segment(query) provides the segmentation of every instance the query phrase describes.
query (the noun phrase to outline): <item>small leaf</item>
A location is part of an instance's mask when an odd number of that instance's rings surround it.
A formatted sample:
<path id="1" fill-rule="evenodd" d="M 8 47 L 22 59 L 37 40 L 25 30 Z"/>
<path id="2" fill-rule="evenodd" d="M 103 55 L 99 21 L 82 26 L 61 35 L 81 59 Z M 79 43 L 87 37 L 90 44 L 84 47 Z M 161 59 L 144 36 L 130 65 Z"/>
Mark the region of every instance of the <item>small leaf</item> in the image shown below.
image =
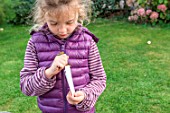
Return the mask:
<path id="1" fill-rule="evenodd" d="M 168 0 L 164 0 L 164 4 L 168 5 L 166 4 L 168 4 Z"/>
<path id="2" fill-rule="evenodd" d="M 160 5 L 162 3 L 163 3 L 164 0 L 159 0 Z"/>

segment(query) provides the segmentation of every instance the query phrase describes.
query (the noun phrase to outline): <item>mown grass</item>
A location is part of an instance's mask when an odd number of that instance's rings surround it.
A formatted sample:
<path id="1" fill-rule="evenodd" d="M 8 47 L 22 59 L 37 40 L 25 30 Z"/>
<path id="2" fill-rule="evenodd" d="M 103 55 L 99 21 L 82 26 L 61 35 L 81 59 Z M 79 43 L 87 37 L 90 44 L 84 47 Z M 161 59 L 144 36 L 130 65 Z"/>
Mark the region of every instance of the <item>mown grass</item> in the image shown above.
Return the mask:
<path id="1" fill-rule="evenodd" d="M 169 113 L 170 111 L 170 66 L 170 31 L 169 27 L 164 27 L 164 28 L 130 24 L 125 22 L 118 22 L 106 20 L 97 20 L 97 22 L 89 25 L 88 28 L 95 34 L 100 38 L 98 45 L 101 55 L 104 67 L 107 74 L 107 88 L 101 96 L 96 104 L 96 112 L 99 113 Z M 0 32 L 0 100 L 0 111 L 9 111 L 13 113 L 38 113 L 40 112 L 37 106 L 36 97 L 28 97 L 22 94 L 19 87 L 19 72 L 23 66 L 23 62 L 24 54 L 27 42 L 30 36 L 28 35 L 29 26 L 12 26 L 6 25 L 3 32 Z M 153 41 L 149 46 L 146 42 L 149 40 Z"/>

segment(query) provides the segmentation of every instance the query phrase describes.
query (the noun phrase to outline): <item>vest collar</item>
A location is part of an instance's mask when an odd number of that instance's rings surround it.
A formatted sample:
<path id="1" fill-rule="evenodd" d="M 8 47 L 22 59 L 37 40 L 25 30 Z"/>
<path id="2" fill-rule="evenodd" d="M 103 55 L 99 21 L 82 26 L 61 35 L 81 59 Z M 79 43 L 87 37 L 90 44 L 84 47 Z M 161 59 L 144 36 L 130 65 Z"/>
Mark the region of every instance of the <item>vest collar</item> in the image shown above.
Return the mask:
<path id="1" fill-rule="evenodd" d="M 50 43 L 51 42 L 56 42 L 56 41 L 60 43 L 60 44 L 64 44 L 64 42 L 58 37 L 54 35 L 53 36 L 53 32 L 52 34 L 48 27 L 47 23 L 46 23 L 37 31 L 33 31 L 35 30 L 31 31 L 30 35 L 31 34 L 32 35 L 37 32 L 41 32 L 42 34 L 47 36 Z M 82 34 L 86 33 L 91 36 L 96 43 L 100 40 L 86 28 L 84 27 L 83 27 L 80 23 L 70 37 L 67 38 L 72 38 L 77 35 L 84 35 Z"/>

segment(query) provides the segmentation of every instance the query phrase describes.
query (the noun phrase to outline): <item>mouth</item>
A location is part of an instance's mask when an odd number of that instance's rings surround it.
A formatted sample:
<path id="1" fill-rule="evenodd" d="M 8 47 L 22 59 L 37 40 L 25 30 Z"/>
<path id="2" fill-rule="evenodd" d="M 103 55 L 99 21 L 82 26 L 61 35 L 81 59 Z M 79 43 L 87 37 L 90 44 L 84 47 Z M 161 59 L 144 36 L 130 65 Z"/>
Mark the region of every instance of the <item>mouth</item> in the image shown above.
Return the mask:
<path id="1" fill-rule="evenodd" d="M 67 34 L 60 34 L 61 37 L 63 37 L 67 36 Z"/>

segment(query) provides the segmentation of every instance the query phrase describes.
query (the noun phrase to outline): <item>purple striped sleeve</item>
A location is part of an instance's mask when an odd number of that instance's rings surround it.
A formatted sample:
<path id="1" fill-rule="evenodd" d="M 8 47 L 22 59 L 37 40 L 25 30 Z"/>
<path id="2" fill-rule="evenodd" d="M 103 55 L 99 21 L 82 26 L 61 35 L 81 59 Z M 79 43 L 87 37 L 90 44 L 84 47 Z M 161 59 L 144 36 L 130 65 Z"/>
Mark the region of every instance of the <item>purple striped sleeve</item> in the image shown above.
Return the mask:
<path id="1" fill-rule="evenodd" d="M 56 77 L 55 77 L 52 79 L 50 79 L 46 78 L 45 73 L 45 71 L 46 67 L 38 68 L 38 61 L 35 48 L 34 43 L 30 40 L 27 45 L 26 51 L 25 54 L 24 63 L 24 67 L 22 69 L 20 73 L 20 86 L 21 90 L 25 95 L 32 96 L 39 96 L 45 93 L 54 87 L 54 85 L 56 81 Z"/>
<path id="2" fill-rule="evenodd" d="M 93 41 L 92 40 L 91 44 L 89 56 L 89 63 L 91 79 L 90 83 L 85 87 L 83 89 L 79 89 L 85 92 L 85 98 L 82 102 L 77 105 L 76 106 L 77 109 L 81 111 L 86 111 L 91 109 L 95 104 L 98 98 L 104 90 L 106 86 L 106 76 L 102 63 L 98 49 L 95 42 Z"/>

